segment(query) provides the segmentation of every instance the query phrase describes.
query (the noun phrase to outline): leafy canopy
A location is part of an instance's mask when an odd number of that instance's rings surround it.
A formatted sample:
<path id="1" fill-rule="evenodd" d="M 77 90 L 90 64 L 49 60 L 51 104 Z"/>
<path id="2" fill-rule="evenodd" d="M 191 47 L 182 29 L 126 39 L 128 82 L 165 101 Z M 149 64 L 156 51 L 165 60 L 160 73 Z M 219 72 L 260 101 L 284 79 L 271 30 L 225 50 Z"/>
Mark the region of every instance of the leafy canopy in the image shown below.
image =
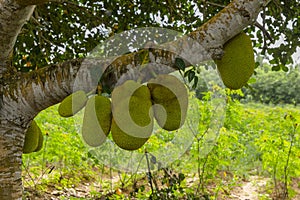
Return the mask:
<path id="1" fill-rule="evenodd" d="M 105 0 L 101 1 L 89 0 L 75 0 L 73 1 L 54 2 L 37 6 L 32 16 L 27 24 L 23 28 L 17 40 L 14 51 L 14 64 L 17 69 L 24 72 L 46 66 L 53 63 L 58 63 L 65 60 L 83 57 L 102 41 L 114 34 L 130 29 L 142 27 L 160 27 L 167 28 L 185 33 L 190 32 L 200 26 L 219 11 L 231 1 L 212 0 L 208 1 L 184 0 L 179 1 L 171 0 L 166 1 L 148 0 L 125 1 L 113 0 Z M 254 26 L 248 27 L 248 32 L 252 34 L 252 38 L 256 37 L 255 46 L 259 49 L 262 55 L 271 56 L 271 62 L 274 70 L 286 69 L 285 66 L 293 63 L 291 56 L 299 45 L 300 27 L 300 15 L 299 0 L 273 0 L 264 10 L 261 14 L 262 22 L 259 22 L 265 29 L 269 35 L 269 38 L 264 30 L 258 29 Z M 276 47 L 270 47 L 271 43 L 279 40 L 279 38 L 283 38 L 284 43 Z"/>

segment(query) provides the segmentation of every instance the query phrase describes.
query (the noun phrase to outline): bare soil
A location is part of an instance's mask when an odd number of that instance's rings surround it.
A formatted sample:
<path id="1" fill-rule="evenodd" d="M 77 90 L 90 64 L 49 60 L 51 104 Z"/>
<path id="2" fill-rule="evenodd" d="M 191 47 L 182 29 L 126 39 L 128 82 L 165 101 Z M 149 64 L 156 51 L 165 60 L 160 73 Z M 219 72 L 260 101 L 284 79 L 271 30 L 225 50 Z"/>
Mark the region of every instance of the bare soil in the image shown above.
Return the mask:
<path id="1" fill-rule="evenodd" d="M 100 184 L 94 183 L 83 183 L 78 186 L 61 190 L 58 190 L 54 187 L 49 186 L 46 192 L 40 192 L 31 188 L 25 188 L 26 200 L 52 200 L 64 199 L 78 198 L 87 199 L 93 199 L 104 200 L 108 194 L 102 195 L 104 196 L 99 195 L 103 191 Z M 230 191 L 226 191 L 227 195 L 220 195 L 219 200 L 258 200 L 262 199 L 267 200 L 267 199 L 274 200 L 280 200 L 272 195 L 267 194 L 267 190 L 269 178 L 267 178 L 256 176 L 251 176 L 246 180 L 242 181 L 235 187 Z M 300 200 L 300 189 L 299 185 L 300 181 L 300 177 L 296 179 L 293 179 L 293 183 L 292 185 L 293 189 L 296 193 L 292 200 Z M 112 182 L 114 185 L 119 177 L 114 177 Z M 90 196 L 92 192 L 97 192 L 97 197 Z M 112 193 L 116 193 L 119 191 L 112 191 Z"/>

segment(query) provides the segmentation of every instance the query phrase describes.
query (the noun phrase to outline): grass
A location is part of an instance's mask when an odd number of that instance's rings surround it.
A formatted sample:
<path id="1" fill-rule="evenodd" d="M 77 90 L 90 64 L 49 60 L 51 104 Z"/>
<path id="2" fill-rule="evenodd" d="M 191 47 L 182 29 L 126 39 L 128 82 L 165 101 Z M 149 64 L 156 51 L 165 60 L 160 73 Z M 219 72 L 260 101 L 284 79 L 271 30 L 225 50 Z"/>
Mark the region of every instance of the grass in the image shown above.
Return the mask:
<path id="1" fill-rule="evenodd" d="M 208 154 L 203 154 L 201 147 L 205 144 L 201 136 L 206 134 L 207 127 L 211 122 L 212 113 L 208 105 L 203 102 L 199 104 L 200 115 L 194 117 L 201 120 L 198 127 L 189 127 L 178 133 L 180 139 L 175 145 L 183 155 L 167 165 L 158 162 L 163 160 L 160 156 L 147 154 L 149 166 L 144 158 L 144 171 L 137 173 L 133 171 L 127 173 L 104 166 L 102 158 L 110 161 L 108 157 L 95 157 L 82 141 L 79 134 L 78 118 L 60 118 L 57 113 L 57 105 L 49 108 L 38 115 L 36 119 L 44 135 L 44 147 L 40 152 L 23 155 L 23 177 L 25 188 L 29 191 L 25 196 L 38 196 L 37 193 L 50 195 L 51 191 L 65 191 L 64 195 L 61 195 L 61 199 L 81 199 L 78 195 L 73 197 L 66 197 L 71 187 L 78 193 L 78 188 L 85 187 L 85 195 L 82 199 L 95 199 L 104 196 L 108 199 L 129 199 L 134 197 L 140 199 L 152 197 L 152 199 L 185 199 L 197 197 L 215 199 L 228 196 L 231 190 L 238 185 L 240 180 L 245 179 L 252 175 L 266 176 L 270 178 L 270 187 L 269 194 L 276 198 L 286 192 L 289 199 L 294 194 L 291 186 L 293 178 L 300 177 L 300 146 L 300 139 L 298 127 L 300 119 L 299 108 L 287 105 L 276 106 L 253 103 L 243 104 L 231 100 L 226 106 L 226 117 L 218 139 Z M 150 152 L 158 152 L 164 149 L 172 148 L 172 143 L 174 136 L 159 130 L 151 139 L 147 147 Z M 194 135 L 193 140 L 187 148 L 179 148 L 179 141 L 192 132 Z M 122 162 L 122 156 L 129 156 L 115 149 L 115 154 Z M 138 155 L 146 155 L 141 150 Z M 148 171 L 148 167 L 156 170 Z"/>

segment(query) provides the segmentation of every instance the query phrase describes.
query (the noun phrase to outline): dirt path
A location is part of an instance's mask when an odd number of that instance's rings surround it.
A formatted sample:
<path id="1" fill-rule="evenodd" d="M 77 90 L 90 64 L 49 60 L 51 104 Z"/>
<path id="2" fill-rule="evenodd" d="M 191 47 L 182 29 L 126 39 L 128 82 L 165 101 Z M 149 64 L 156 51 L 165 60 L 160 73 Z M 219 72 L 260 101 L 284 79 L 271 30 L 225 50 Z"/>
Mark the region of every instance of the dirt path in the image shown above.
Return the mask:
<path id="1" fill-rule="evenodd" d="M 259 193 L 264 189 L 268 180 L 267 178 L 264 178 L 256 176 L 251 176 L 248 181 L 243 182 L 240 187 L 238 187 L 231 192 L 230 199 L 239 200 L 259 200 L 259 197 L 263 194 Z M 267 197 L 267 194 L 265 194 L 263 195 Z"/>
<path id="2" fill-rule="evenodd" d="M 258 176 L 250 176 L 248 180 L 240 182 L 240 186 L 238 186 L 231 190 L 229 195 L 223 196 L 216 199 L 225 200 L 258 200 L 264 197 L 263 199 L 271 199 L 268 194 L 264 193 L 267 182 L 271 179 Z M 101 193 L 102 190 L 101 185 L 93 183 L 86 183 L 74 188 L 70 188 L 62 190 L 57 190 L 54 188 L 48 188 L 48 191 L 41 194 L 37 191 L 27 188 L 27 192 L 30 194 L 31 198 L 24 198 L 30 200 L 32 199 L 37 200 L 51 199 L 55 200 L 61 199 L 62 196 L 69 200 L 71 197 L 82 198 L 86 199 L 91 197 L 90 191 L 91 193 L 93 190 Z M 297 195 L 292 198 L 294 200 L 300 200 L 300 189 L 298 185 L 300 181 L 300 178 L 293 180 L 294 184 L 293 187 Z M 196 177 L 188 179 L 188 182 L 193 183 L 191 182 L 198 181 Z M 112 179 L 114 185 L 119 179 L 117 176 Z"/>

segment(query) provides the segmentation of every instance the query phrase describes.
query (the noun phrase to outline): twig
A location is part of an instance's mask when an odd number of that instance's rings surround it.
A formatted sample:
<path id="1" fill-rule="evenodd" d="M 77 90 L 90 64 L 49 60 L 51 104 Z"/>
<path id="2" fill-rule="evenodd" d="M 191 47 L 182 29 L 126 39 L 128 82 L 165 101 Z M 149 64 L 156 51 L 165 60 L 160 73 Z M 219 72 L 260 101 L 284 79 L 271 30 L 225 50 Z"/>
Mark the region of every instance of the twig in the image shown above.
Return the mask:
<path id="1" fill-rule="evenodd" d="M 148 156 L 148 152 L 146 150 L 145 153 L 147 163 L 148 171 L 148 177 L 147 175 L 151 189 L 152 195 L 154 192 L 154 190 L 152 182 L 152 174 L 151 173 L 149 160 Z"/>
<path id="2" fill-rule="evenodd" d="M 224 8 L 227 6 L 220 4 L 208 1 L 206 1 L 207 4 L 219 7 Z"/>
<path id="3" fill-rule="evenodd" d="M 22 161 L 22 164 L 30 179 L 33 183 L 35 188 L 36 186 L 35 182 L 33 178 L 30 174 L 29 169 L 28 171 L 27 165 L 26 167 Z M 24 180 L 27 182 L 27 181 L 25 178 Z"/>
<path id="4" fill-rule="evenodd" d="M 291 138 L 290 145 L 287 156 L 288 156 L 286 162 L 286 163 L 284 167 L 284 194 L 283 194 L 285 198 L 288 198 L 289 195 L 288 190 L 288 169 L 289 165 L 290 157 L 292 153 L 292 149 L 295 141 L 295 137 L 296 131 L 297 126 L 293 124 L 293 132 L 290 134 Z"/>
<path id="5" fill-rule="evenodd" d="M 263 32 L 264 36 L 266 36 L 273 44 L 274 41 L 270 34 L 268 32 L 263 26 L 264 25 L 262 25 L 257 22 L 256 22 L 253 24 L 257 27 Z"/>

